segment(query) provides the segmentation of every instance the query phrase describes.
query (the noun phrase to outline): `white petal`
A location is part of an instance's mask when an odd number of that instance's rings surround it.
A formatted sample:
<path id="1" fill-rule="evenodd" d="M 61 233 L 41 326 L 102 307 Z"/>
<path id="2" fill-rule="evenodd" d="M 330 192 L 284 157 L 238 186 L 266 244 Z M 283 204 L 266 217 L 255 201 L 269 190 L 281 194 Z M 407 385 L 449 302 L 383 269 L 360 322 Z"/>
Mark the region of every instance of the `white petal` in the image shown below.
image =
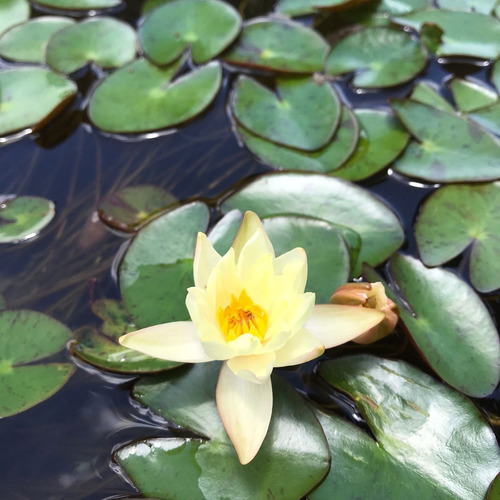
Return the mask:
<path id="1" fill-rule="evenodd" d="M 256 337 L 250 334 L 244 334 L 229 342 L 222 342 L 202 341 L 205 352 L 213 359 L 224 360 L 238 356 L 245 356 L 259 353 L 262 349 L 261 341 Z"/>
<path id="2" fill-rule="evenodd" d="M 244 219 L 232 244 L 237 262 L 240 258 L 240 254 L 247 243 L 256 233 L 258 233 L 257 240 L 258 245 L 262 250 L 263 252 L 270 253 L 274 256 L 274 250 L 272 245 L 264 230 L 261 222 L 258 216 L 254 213 L 248 210 L 244 215 Z"/>
<path id="3" fill-rule="evenodd" d="M 353 306 L 330 304 L 320 304 L 315 306 L 311 315 L 304 325 L 315 337 L 321 341 L 326 348 L 334 347 L 349 341 L 359 336 L 382 321 L 386 315 L 380 311 L 357 306 Z"/>
<path id="4" fill-rule="evenodd" d="M 275 355 L 273 352 L 263 354 L 244 356 L 240 356 L 228 359 L 227 364 L 234 374 L 239 377 L 254 383 L 262 383 L 269 379 L 274 365 Z"/>
<path id="5" fill-rule="evenodd" d="M 325 350 L 324 345 L 306 329 L 303 329 L 295 335 L 279 350 L 275 352 L 276 358 L 274 366 L 278 367 L 294 365 L 306 362 L 319 357 Z"/>
<path id="6" fill-rule="evenodd" d="M 215 250 L 205 234 L 200 232 L 199 231 L 197 239 L 193 265 L 194 282 L 196 287 L 205 288 L 207 284 L 210 274 L 222 257 Z"/>
<path id="7" fill-rule="evenodd" d="M 235 375 L 225 362 L 220 373 L 216 391 L 216 400 L 219 414 L 226 431 L 236 450 L 239 459 L 242 464 L 247 464 L 253 459 L 259 450 L 267 432 L 271 418 L 273 401 L 271 379 L 261 384 L 256 384 L 243 379 Z"/>
<path id="8" fill-rule="evenodd" d="M 208 356 L 198 338 L 197 330 L 193 323 L 187 322 L 173 322 L 149 327 L 125 335 L 119 338 L 120 344 L 129 348 L 157 358 L 173 361 L 191 363 L 206 362 L 214 360 Z"/>
<path id="9" fill-rule="evenodd" d="M 307 279 L 307 256 L 305 251 L 303 248 L 297 247 L 276 258 L 274 261 L 275 274 L 288 274 L 292 272 L 294 284 L 293 286 L 297 293 L 301 293 L 304 291 Z"/>

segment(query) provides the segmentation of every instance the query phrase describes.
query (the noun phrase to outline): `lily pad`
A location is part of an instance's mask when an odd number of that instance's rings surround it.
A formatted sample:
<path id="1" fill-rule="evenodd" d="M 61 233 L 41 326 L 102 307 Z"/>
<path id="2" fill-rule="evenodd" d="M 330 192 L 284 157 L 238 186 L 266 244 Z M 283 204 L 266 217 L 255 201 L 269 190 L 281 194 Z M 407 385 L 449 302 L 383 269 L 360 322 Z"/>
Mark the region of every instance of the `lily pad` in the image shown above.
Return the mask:
<path id="1" fill-rule="evenodd" d="M 494 103 L 499 99 L 496 92 L 476 82 L 471 81 L 458 78 L 453 78 L 449 83 L 455 102 L 460 110 L 463 112 L 468 113 L 490 105 Z"/>
<path id="2" fill-rule="evenodd" d="M 323 69 L 324 60 L 329 47 L 325 41 L 316 31 L 289 20 L 277 18 L 259 18 L 245 24 L 237 41 L 224 55 L 224 60 L 232 65 L 261 68 L 269 70 L 287 73 L 312 73 Z"/>
<path id="3" fill-rule="evenodd" d="M 73 20 L 69 18 L 52 16 L 44 16 L 35 18 L 11 28 L 2 35 L 0 39 L 0 56 L 4 58 L 18 62 L 25 62 L 40 63 L 45 62 L 45 52 L 48 41 L 53 35 L 62 29 L 74 24 Z"/>
<path id="4" fill-rule="evenodd" d="M 396 254 L 390 259 L 390 274 L 401 296 L 387 290 L 389 296 L 398 305 L 401 317 L 418 347 L 430 365 L 445 382 L 466 394 L 477 397 L 486 396 L 494 390 L 500 379 L 500 343 L 496 329 L 488 311 L 473 289 L 452 272 L 441 268 L 428 269 L 421 262 L 414 258 Z M 371 281 L 380 281 L 380 277 L 373 271 L 365 269 L 364 275 Z"/>
<path id="5" fill-rule="evenodd" d="M 325 481 L 308 497 L 312 500 L 324 500 L 332 498 L 332 490 L 340 498 L 347 500 L 363 498 L 405 498 L 409 500 L 431 499 L 440 500 L 482 500 L 500 465 L 500 454 L 494 434 L 468 399 L 403 361 L 392 361 L 366 355 L 345 357 L 320 364 L 319 373 L 326 381 L 350 395 L 356 402 L 376 441 L 363 431 L 334 416 L 317 413 L 328 440 L 332 455 L 332 467 Z"/>
<path id="6" fill-rule="evenodd" d="M 184 62 L 182 59 L 165 68 L 158 68 L 144 59 L 140 59 L 116 71 L 102 82 L 93 93 L 89 106 L 89 115 L 92 122 L 98 127 L 108 132 L 123 133 L 137 133 L 166 128 L 188 121 L 208 107 L 215 97 L 221 84 L 221 69 L 219 63 L 213 62 L 171 81 Z"/>
<path id="7" fill-rule="evenodd" d="M 497 4 L 497 0 L 438 0 L 438 4 L 440 8 L 450 10 L 456 11 L 471 12 L 475 12 L 490 15 Z"/>
<path id="8" fill-rule="evenodd" d="M 387 87 L 402 84 L 412 79 L 425 68 L 427 60 L 427 55 L 420 43 L 401 30 L 384 27 L 368 27 L 344 38 L 335 45 L 327 58 L 325 66 L 327 74 L 336 75 L 357 71 L 352 84 L 357 87 L 368 88 Z"/>
<path id="9" fill-rule="evenodd" d="M 491 484 L 490 488 L 488 491 L 487 499 L 485 500 L 499 500 L 500 498 L 500 473 L 499 473 Z"/>
<path id="10" fill-rule="evenodd" d="M 0 196 L 0 243 L 17 243 L 30 240 L 37 236 L 43 228 L 49 224 L 55 215 L 55 207 L 53 202 L 44 198 L 29 196 Z"/>
<path id="11" fill-rule="evenodd" d="M 133 186 L 124 188 L 105 197 L 98 207 L 99 218 L 106 224 L 115 229 L 127 232 L 134 232 L 155 213 L 177 202 L 177 198 L 161 187 L 149 185 L 144 185 L 140 186 Z"/>
<path id="12" fill-rule="evenodd" d="M 0 312 L 0 418 L 17 414 L 30 408 L 47 399 L 58 391 L 66 382 L 76 369 L 73 364 L 49 362 L 33 364 L 62 350 L 71 336 L 71 331 L 63 324 L 50 317 L 38 312 L 26 310 L 5 310 Z"/>
<path id="13" fill-rule="evenodd" d="M 276 91 L 277 95 L 251 78 L 244 76 L 240 76 L 237 81 L 230 100 L 231 111 L 239 123 L 256 135 L 281 145 L 308 151 L 314 151 L 320 149 L 329 142 L 337 128 L 340 119 L 341 109 L 339 99 L 332 86 L 327 82 L 317 83 L 312 79 L 307 77 L 293 78 L 278 78 L 276 82 Z"/>
<path id="14" fill-rule="evenodd" d="M 455 111 L 452 105 L 443 97 L 433 87 L 428 84 L 421 82 L 417 82 L 419 83 L 415 84 L 410 95 L 410 99 L 417 102 L 423 103 L 440 110 L 454 113 Z"/>
<path id="15" fill-rule="evenodd" d="M 296 391 L 278 377 L 273 377 L 274 395 L 273 415 L 268 433 L 257 456 L 246 466 L 241 465 L 220 421 L 215 402 L 215 390 L 220 363 L 194 365 L 191 369 L 173 372 L 165 376 L 140 381 L 134 388 L 134 397 L 167 419 L 204 437 L 200 440 L 172 438 L 151 439 L 130 445 L 117 451 L 115 458 L 143 494 L 160 499 L 201 499 L 214 500 L 223 498 L 260 500 L 301 498 L 320 481 L 329 468 L 329 453 L 321 428 L 311 411 Z"/>
<path id="16" fill-rule="evenodd" d="M 500 102 L 497 102 L 489 106 L 475 111 L 468 114 L 469 118 L 488 130 L 497 135 L 500 135 Z"/>
<path id="17" fill-rule="evenodd" d="M 500 93 L 500 59 L 498 59 L 493 65 L 491 74 L 491 78 L 495 86 Z"/>
<path id="18" fill-rule="evenodd" d="M 165 65 L 176 59 L 189 47 L 193 62 L 197 64 L 205 63 L 216 56 L 232 43 L 237 36 L 241 28 L 241 18 L 236 10 L 228 4 L 217 0 L 177 0 L 166 4 L 154 10 L 141 26 L 138 33 L 145 55 L 158 65 Z"/>
<path id="19" fill-rule="evenodd" d="M 265 175 L 256 179 L 223 201 L 222 206 L 223 213 L 236 208 L 242 211 L 252 210 L 262 217 L 267 217 L 286 214 L 318 218 L 334 224 L 344 226 L 358 233 L 361 239 L 361 246 L 357 263 L 352 272 L 352 276 L 358 276 L 361 270 L 361 264 L 365 261 L 378 266 L 402 244 L 404 237 L 400 222 L 392 210 L 377 198 L 362 188 L 345 181 L 317 174 L 304 174 L 284 172 Z"/>
<path id="20" fill-rule="evenodd" d="M 0 3 L 0 34 L 4 33 L 5 31 L 14 26 L 27 20 L 30 14 L 30 5 L 28 1 L 24 0 L 3 0 Z"/>
<path id="21" fill-rule="evenodd" d="M 290 16 L 300 16 L 308 14 L 312 14 L 321 11 L 340 10 L 353 8 L 362 3 L 364 3 L 369 0 L 280 0 L 276 6 L 276 12 Z"/>
<path id="22" fill-rule="evenodd" d="M 46 63 L 60 73 L 72 73 L 92 63 L 104 68 L 113 68 L 122 66 L 134 60 L 136 53 L 136 33 L 128 24 L 110 17 L 91 18 L 71 26 L 55 34 L 48 43 L 46 51 Z"/>
<path id="23" fill-rule="evenodd" d="M 197 232 L 206 230 L 209 218 L 208 206 L 200 202 L 193 202 L 172 210 L 148 223 L 139 231 L 127 250 L 119 269 L 119 284 L 124 303 L 135 324 L 142 327 L 178 320 L 190 318 L 185 305 L 186 292 L 188 287 L 193 285 L 193 259 Z"/>
<path id="24" fill-rule="evenodd" d="M 30 128 L 34 131 L 40 128 L 49 121 L 65 107 L 73 98 L 78 90 L 75 83 L 47 69 L 39 67 L 17 67 L 0 71 L 0 137 L 17 131 Z"/>
<path id="25" fill-rule="evenodd" d="M 110 9 L 122 5 L 122 0 L 31 0 L 35 5 L 68 11 L 84 11 Z"/>
<path id="26" fill-rule="evenodd" d="M 402 174 L 436 182 L 479 181 L 493 180 L 500 177 L 500 166 L 498 159 L 500 152 L 500 141 L 492 136 L 479 126 L 467 119 L 426 105 L 409 100 L 393 99 L 391 104 L 396 113 L 412 134 L 420 142 L 411 142 L 401 157 L 396 160 L 394 167 L 396 171 Z"/>
<path id="27" fill-rule="evenodd" d="M 409 135 L 392 113 L 380 110 L 366 109 L 357 109 L 355 114 L 361 129 L 358 145 L 354 153 L 343 166 L 330 174 L 334 176 L 350 180 L 361 180 L 367 178 L 388 166 L 403 151 L 409 140 Z"/>
<path id="28" fill-rule="evenodd" d="M 442 264 L 458 255 L 467 248 L 471 246 L 470 276 L 471 282 L 475 288 L 482 292 L 490 292 L 500 287 L 500 263 L 496 257 L 500 243 L 500 182 L 475 185 L 451 185 L 443 187 L 432 194 L 426 201 L 418 217 L 415 229 L 415 235 L 422 260 L 426 265 L 435 266 Z"/>

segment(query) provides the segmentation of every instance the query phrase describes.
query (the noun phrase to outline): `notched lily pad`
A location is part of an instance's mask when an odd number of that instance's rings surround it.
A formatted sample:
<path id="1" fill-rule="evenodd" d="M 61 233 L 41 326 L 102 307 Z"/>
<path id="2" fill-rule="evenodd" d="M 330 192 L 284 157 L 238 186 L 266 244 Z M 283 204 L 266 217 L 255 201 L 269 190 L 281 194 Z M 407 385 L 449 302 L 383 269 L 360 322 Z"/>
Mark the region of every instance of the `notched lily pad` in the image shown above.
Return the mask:
<path id="1" fill-rule="evenodd" d="M 30 13 L 30 3 L 26 0 L 3 0 L 0 3 L 0 35 L 13 26 L 28 20 Z"/>
<path id="2" fill-rule="evenodd" d="M 102 10 L 112 9 L 123 4 L 122 0 L 31 0 L 33 4 L 51 8 L 52 9 L 58 9 L 66 11 L 79 11 Z"/>
<path id="3" fill-rule="evenodd" d="M 498 99 L 497 93 L 494 91 L 476 82 L 458 78 L 453 78 L 449 83 L 453 96 L 458 108 L 463 112 L 468 113 L 485 107 L 495 103 Z"/>
<path id="4" fill-rule="evenodd" d="M 422 82 L 417 82 L 414 86 L 409 97 L 413 101 L 419 102 L 430 106 L 440 110 L 449 112 L 454 113 L 455 111 L 452 105 L 443 97 L 439 94 L 437 90 L 430 85 L 426 83 Z"/>

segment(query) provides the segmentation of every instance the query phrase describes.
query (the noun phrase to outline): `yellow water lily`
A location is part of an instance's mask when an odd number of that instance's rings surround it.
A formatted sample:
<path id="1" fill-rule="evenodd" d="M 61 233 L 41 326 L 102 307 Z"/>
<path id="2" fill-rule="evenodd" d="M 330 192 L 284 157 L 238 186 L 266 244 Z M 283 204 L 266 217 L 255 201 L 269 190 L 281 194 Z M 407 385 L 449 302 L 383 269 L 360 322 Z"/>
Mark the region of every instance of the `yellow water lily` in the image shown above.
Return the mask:
<path id="1" fill-rule="evenodd" d="M 297 248 L 277 257 L 257 215 L 247 212 L 232 246 L 224 256 L 218 255 L 204 233 L 198 234 L 194 260 L 194 286 L 188 289 L 186 304 L 192 321 L 174 322 L 150 327 L 122 336 L 119 341 L 124 346 L 161 359 L 192 363 L 223 360 L 216 390 L 216 401 L 221 420 L 242 464 L 250 462 L 258 452 L 265 437 L 270 423 L 273 401 L 270 375 L 273 368 L 299 364 L 320 356 L 325 349 L 344 343 L 362 334 L 383 320 L 384 314 L 378 310 L 331 304 L 314 305 L 315 294 L 304 292 L 307 278 L 307 257 L 303 248 Z"/>

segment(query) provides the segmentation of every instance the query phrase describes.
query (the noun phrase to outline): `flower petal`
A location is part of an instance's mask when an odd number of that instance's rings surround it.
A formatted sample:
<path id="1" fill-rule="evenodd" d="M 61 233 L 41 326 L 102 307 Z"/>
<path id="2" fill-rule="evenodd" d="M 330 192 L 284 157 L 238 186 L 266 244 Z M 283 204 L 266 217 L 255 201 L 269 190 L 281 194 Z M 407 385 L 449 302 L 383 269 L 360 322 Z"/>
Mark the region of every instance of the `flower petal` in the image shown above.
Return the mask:
<path id="1" fill-rule="evenodd" d="M 244 356 L 238 356 L 227 360 L 227 364 L 234 374 L 241 378 L 253 383 L 263 383 L 270 377 L 274 364 L 275 356 L 274 352 L 266 353 L 265 354 Z"/>
<path id="2" fill-rule="evenodd" d="M 304 249 L 299 247 L 297 247 L 274 259 L 274 268 L 276 275 L 285 274 L 283 275 L 291 274 L 293 277 L 293 290 L 297 293 L 301 293 L 304 291 L 307 280 L 307 255 Z"/>
<path id="3" fill-rule="evenodd" d="M 232 244 L 232 248 L 234 249 L 236 261 L 238 262 L 242 250 L 249 240 L 257 233 L 258 233 L 257 241 L 263 252 L 270 253 L 274 256 L 274 249 L 268 237 L 263 228 L 262 223 L 257 215 L 251 211 L 247 211 L 244 215 L 243 221 Z"/>
<path id="4" fill-rule="evenodd" d="M 325 348 L 321 342 L 308 331 L 304 328 L 291 338 L 282 348 L 275 352 L 276 358 L 274 365 L 276 367 L 295 365 L 309 361 L 318 357 L 324 352 Z"/>
<path id="5" fill-rule="evenodd" d="M 212 245 L 204 233 L 199 232 L 197 238 L 196 246 L 193 265 L 194 282 L 196 287 L 205 288 L 207 284 L 210 274 L 220 260 L 221 257 Z"/>
<path id="6" fill-rule="evenodd" d="M 273 401 L 271 379 L 269 378 L 263 384 L 256 384 L 243 379 L 235 375 L 225 362 L 220 373 L 216 391 L 216 400 L 219 414 L 226 431 L 236 450 L 239 459 L 242 464 L 247 464 L 253 459 L 259 450 L 267 432 L 271 418 Z"/>
<path id="7" fill-rule="evenodd" d="M 120 344 L 129 348 L 157 358 L 173 361 L 190 363 L 205 362 L 214 360 L 208 356 L 199 340 L 196 328 L 192 322 L 185 321 L 183 322 L 173 322 L 149 327 L 125 335 L 119 338 Z"/>
<path id="8" fill-rule="evenodd" d="M 322 342 L 325 348 L 333 347 L 349 341 L 359 336 L 382 321 L 385 316 L 381 311 L 354 306 L 330 304 L 320 304 L 315 306 L 311 315 L 304 326 L 313 335 Z"/>

